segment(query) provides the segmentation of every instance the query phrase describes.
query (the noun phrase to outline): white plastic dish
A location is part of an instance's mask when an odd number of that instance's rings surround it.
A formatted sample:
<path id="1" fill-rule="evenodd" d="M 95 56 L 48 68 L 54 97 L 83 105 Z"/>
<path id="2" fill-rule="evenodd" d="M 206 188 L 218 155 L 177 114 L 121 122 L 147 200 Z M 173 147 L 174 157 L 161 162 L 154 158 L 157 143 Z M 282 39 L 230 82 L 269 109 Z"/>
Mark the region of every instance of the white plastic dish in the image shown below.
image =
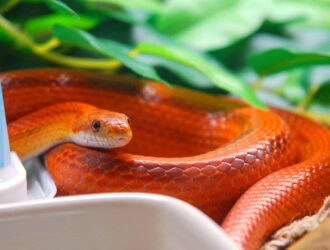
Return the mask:
<path id="1" fill-rule="evenodd" d="M 9 164 L 0 169 L 0 203 L 6 203 L 10 202 L 23 201 L 27 200 L 27 188 L 26 171 L 15 152 L 10 152 L 10 160 Z"/>
<path id="2" fill-rule="evenodd" d="M 30 201 L 10 204 L 0 205 L 0 249 L 84 249 L 155 250 L 167 250 L 171 249 L 180 250 L 202 250 L 213 250 L 217 249 L 230 250 L 235 250 L 239 249 L 223 231 L 219 226 L 199 210 L 184 202 L 167 196 L 141 193 L 113 193 L 106 194 L 75 196 L 43 200 Z"/>

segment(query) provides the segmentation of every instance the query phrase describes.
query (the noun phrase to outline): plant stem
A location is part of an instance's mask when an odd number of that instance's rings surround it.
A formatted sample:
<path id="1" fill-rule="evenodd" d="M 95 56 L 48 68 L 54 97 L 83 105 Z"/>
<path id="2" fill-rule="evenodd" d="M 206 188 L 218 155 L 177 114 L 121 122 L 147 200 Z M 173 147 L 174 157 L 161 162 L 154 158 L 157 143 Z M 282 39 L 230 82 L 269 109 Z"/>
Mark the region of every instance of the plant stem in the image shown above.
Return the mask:
<path id="1" fill-rule="evenodd" d="M 34 42 L 28 37 L 13 25 L 5 18 L 1 15 L 0 16 L 0 27 L 10 36 L 19 43 L 23 44 L 27 47 L 32 48 L 35 46 Z"/>
<path id="2" fill-rule="evenodd" d="M 34 53 L 42 58 L 57 64 L 70 67 L 78 68 L 95 69 L 114 70 L 123 65 L 118 60 L 110 59 L 99 59 L 83 58 L 79 58 L 68 56 L 63 55 L 55 52 L 49 51 L 59 45 L 59 41 L 54 38 L 44 44 L 39 45 L 34 42 L 31 38 L 18 29 L 5 18 L 0 14 L 0 27 L 14 39 L 18 43 L 23 45 L 28 48 Z"/>
<path id="3" fill-rule="evenodd" d="M 51 38 L 50 40 L 42 44 L 38 45 L 38 48 L 37 48 L 40 53 L 45 53 L 50 51 L 51 50 L 52 50 L 60 45 L 60 41 L 56 38 Z"/>
<path id="4" fill-rule="evenodd" d="M 257 91 L 261 88 L 263 79 L 262 77 L 259 77 L 257 81 L 254 83 L 252 87 L 255 92 Z"/>
<path id="5" fill-rule="evenodd" d="M 141 52 L 137 49 L 133 49 L 129 52 L 129 56 L 132 57 L 134 57 L 140 53 Z"/>
<path id="6" fill-rule="evenodd" d="M 307 94 L 305 98 L 296 108 L 297 112 L 304 110 L 305 110 L 310 103 L 313 98 L 313 97 L 319 88 L 319 86 L 318 86 L 314 84 L 315 85 L 311 85 L 311 86 L 308 90 Z"/>
<path id="7" fill-rule="evenodd" d="M 78 58 L 69 56 L 65 56 L 54 52 L 49 52 L 47 53 L 39 54 L 39 56 L 47 60 L 55 63 L 60 65 L 77 68 L 94 69 L 110 70 L 109 69 L 113 70 L 122 65 L 119 61 L 115 60 L 103 59 Z"/>
<path id="8" fill-rule="evenodd" d="M 313 112 L 307 111 L 306 109 L 312 100 L 315 94 L 318 90 L 320 86 L 318 86 L 314 84 L 315 85 L 311 85 L 305 98 L 299 105 L 297 105 L 294 111 L 295 112 L 311 119 L 319 122 L 324 124 L 328 126 L 330 126 L 330 117 L 327 115 L 320 114 Z"/>

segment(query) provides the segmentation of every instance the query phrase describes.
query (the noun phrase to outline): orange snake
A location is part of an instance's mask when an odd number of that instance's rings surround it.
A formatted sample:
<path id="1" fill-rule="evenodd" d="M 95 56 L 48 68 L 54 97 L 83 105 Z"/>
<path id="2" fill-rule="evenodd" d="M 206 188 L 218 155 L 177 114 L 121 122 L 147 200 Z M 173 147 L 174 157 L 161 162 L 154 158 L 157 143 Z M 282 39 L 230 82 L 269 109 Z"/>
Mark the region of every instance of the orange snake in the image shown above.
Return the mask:
<path id="1" fill-rule="evenodd" d="M 178 87 L 169 88 L 156 82 L 113 76 L 105 76 L 95 73 L 52 69 L 48 70 L 28 70 L 4 73 L 0 75 L 9 130 L 15 127 L 15 120 L 31 112 L 56 103 L 72 101 L 95 105 L 96 107 L 126 114 L 130 117 L 133 138 L 127 146 L 111 150 L 86 148 L 70 143 L 60 145 L 50 150 L 46 156 L 46 164 L 58 188 L 58 195 L 104 192 L 149 192 L 170 195 L 188 202 L 197 207 L 221 224 L 225 231 L 244 249 L 257 249 L 274 230 L 293 220 L 314 212 L 320 207 L 325 197 L 330 194 L 330 133 L 327 128 L 309 120 L 282 110 L 272 108 L 272 112 L 265 111 L 247 106 L 234 98 L 214 96 Z M 35 124 L 51 122 L 52 117 L 47 117 L 44 110 Z M 45 136 L 40 136 L 37 140 L 43 140 Z M 32 143 L 27 141 L 26 146 Z"/>

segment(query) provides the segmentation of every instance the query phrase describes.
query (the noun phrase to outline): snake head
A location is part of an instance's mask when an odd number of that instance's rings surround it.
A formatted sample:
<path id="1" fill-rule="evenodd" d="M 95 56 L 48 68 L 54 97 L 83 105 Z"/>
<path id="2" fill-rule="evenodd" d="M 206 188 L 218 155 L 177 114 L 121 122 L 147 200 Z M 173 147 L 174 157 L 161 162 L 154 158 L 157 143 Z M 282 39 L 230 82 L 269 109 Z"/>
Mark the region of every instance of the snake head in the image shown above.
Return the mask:
<path id="1" fill-rule="evenodd" d="M 132 137 L 132 133 L 130 127 L 130 120 L 126 115 L 119 113 L 98 109 L 88 111 L 81 114 L 74 118 L 72 122 L 72 133 L 71 137 L 72 141 L 80 145 L 84 146 L 100 148 L 114 148 L 121 147 L 125 145 L 130 141 Z"/>

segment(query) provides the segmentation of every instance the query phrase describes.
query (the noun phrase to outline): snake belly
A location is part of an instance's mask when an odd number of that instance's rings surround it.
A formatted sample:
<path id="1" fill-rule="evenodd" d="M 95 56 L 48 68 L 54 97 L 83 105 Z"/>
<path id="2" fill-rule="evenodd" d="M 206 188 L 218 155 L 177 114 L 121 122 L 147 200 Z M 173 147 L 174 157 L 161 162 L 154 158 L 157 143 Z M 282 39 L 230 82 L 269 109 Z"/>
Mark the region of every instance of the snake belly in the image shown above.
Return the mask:
<path id="1" fill-rule="evenodd" d="M 128 145 L 122 148 L 111 150 L 90 149 L 73 144 L 61 144 L 47 153 L 46 160 L 47 166 L 58 188 L 58 195 L 67 195 L 106 192 L 148 192 L 169 195 L 188 202 L 200 209 L 216 221 L 221 223 L 226 232 L 244 249 L 256 249 L 273 231 L 292 220 L 316 211 L 321 205 L 325 197 L 330 194 L 330 134 L 328 129 L 314 122 L 288 112 L 273 108 L 271 112 L 250 107 L 235 99 L 209 95 L 191 90 L 176 87 L 170 88 L 155 82 L 115 76 L 105 76 L 97 73 L 52 69 L 45 70 L 27 70 L 0 74 L 3 89 L 7 120 L 9 123 L 28 113 L 53 104 L 70 101 L 81 102 L 128 115 L 132 122 L 133 139 Z"/>

